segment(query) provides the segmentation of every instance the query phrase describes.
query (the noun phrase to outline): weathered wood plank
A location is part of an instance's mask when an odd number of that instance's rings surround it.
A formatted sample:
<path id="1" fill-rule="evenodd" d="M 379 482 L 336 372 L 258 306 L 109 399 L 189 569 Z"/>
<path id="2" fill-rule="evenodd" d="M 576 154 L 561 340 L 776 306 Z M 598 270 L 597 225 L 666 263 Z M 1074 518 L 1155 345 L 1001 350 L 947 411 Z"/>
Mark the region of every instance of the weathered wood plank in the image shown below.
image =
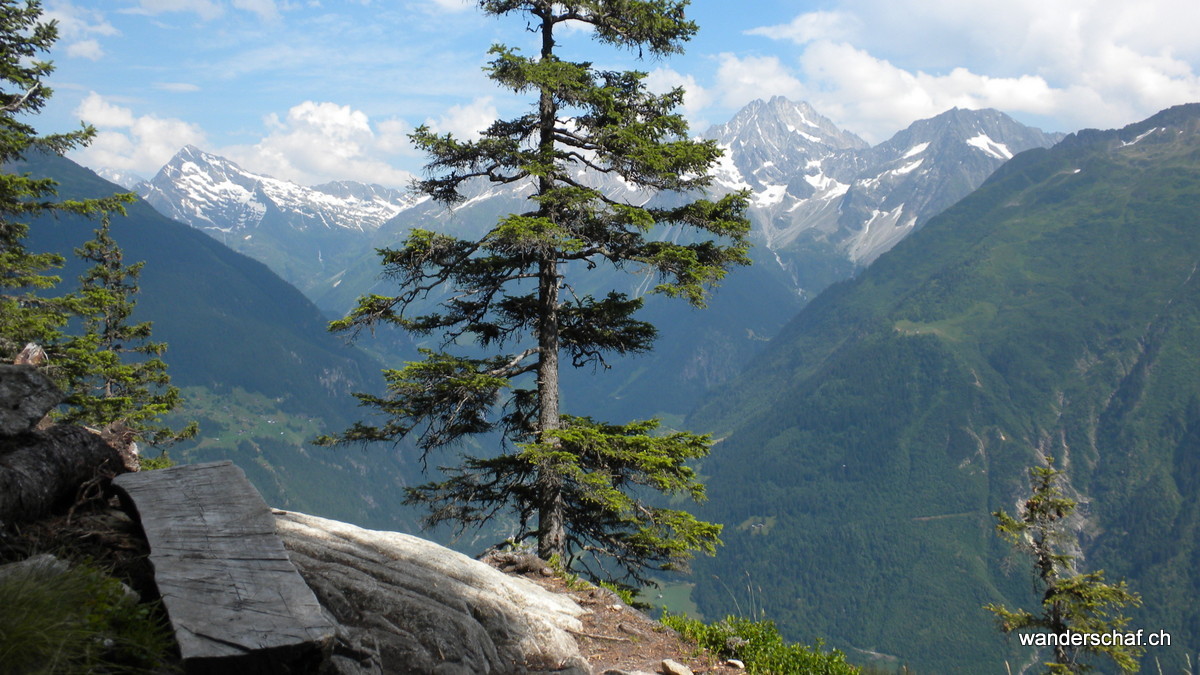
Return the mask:
<path id="1" fill-rule="evenodd" d="M 173 625 L 188 672 L 296 672 L 319 660 L 320 652 L 333 637 L 335 627 L 325 618 L 315 597 L 292 564 L 275 530 L 274 516 L 240 469 L 227 461 L 121 475 L 113 483 L 140 520 L 149 543 L 156 584 Z"/>

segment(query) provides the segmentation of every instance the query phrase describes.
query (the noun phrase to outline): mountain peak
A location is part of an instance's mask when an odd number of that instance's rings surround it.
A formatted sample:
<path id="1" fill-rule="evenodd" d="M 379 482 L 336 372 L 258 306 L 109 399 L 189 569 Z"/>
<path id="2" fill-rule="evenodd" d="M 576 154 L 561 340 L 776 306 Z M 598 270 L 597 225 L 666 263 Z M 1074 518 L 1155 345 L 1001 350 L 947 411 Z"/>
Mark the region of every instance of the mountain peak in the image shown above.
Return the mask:
<path id="1" fill-rule="evenodd" d="M 379 186 L 342 181 L 311 188 L 244 169 L 233 161 L 187 144 L 139 192 L 156 210 L 208 233 L 240 251 L 260 258 L 287 280 L 303 287 L 307 272 L 299 268 L 324 269 L 325 264 L 357 246 L 359 241 L 417 201 L 413 195 Z M 301 261 L 283 265 L 281 251 L 287 251 Z M 305 237 L 297 237 L 298 232 L 307 232 Z"/>
<path id="2" fill-rule="evenodd" d="M 746 144 L 764 140 L 776 145 L 780 141 L 839 149 L 869 147 L 866 142 L 854 134 L 840 129 L 830 120 L 821 115 L 807 102 L 794 102 L 782 96 L 775 96 L 768 100 L 757 99 L 744 106 L 727 124 L 712 126 L 704 136 L 723 142 L 740 142 Z"/>

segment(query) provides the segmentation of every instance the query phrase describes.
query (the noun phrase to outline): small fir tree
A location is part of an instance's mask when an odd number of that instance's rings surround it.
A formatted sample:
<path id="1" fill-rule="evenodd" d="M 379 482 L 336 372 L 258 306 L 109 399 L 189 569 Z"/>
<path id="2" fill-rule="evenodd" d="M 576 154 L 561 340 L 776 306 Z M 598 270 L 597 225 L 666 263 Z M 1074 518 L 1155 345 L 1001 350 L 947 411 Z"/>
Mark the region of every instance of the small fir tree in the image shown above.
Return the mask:
<path id="1" fill-rule="evenodd" d="M 109 215 L 124 214 L 124 206 L 135 199 L 134 194 L 116 194 L 100 199 L 58 200 L 55 181 L 0 170 L 0 361 L 9 362 L 30 342 L 43 347 L 47 372 L 70 394 L 69 404 L 80 407 L 66 411 L 65 419 L 105 426 L 121 420 L 147 441 L 161 442 L 180 435 L 151 422 L 178 402 L 178 391 L 168 386 L 160 355 L 165 346 L 148 342 L 149 324 L 128 324 L 140 265 L 122 266 L 120 250 L 109 234 Z M 40 1 L 0 0 L 0 166 L 40 153 L 60 154 L 87 144 L 96 132 L 89 125 L 69 133 L 40 136 L 25 119 L 41 110 L 53 92 L 42 82 L 53 70 L 52 63 L 36 58 L 57 40 L 57 22 L 43 21 Z M 97 237 L 78 253 L 97 265 L 81 279 L 84 288 L 77 294 L 48 295 L 62 279 L 49 273 L 66 262 L 58 253 L 33 253 L 25 247 L 30 218 L 63 213 L 102 218 Z M 63 328 L 74 318 L 79 318 L 86 334 L 69 339 Z M 123 366 L 120 361 L 122 353 L 137 353 L 141 361 Z M 194 425 L 180 433 L 194 433 Z"/>
<path id="2" fill-rule="evenodd" d="M 364 296 L 349 316 L 332 324 L 332 330 L 353 332 L 382 323 L 441 339 L 441 349 L 423 349 L 421 360 L 384 372 L 388 394 L 357 397 L 385 415 L 381 425 L 360 423 L 324 443 L 390 441 L 411 436 L 425 455 L 474 434 L 497 431 L 507 440 L 503 455 L 466 458 L 441 481 L 409 490 L 409 500 L 430 506 L 429 522 L 481 523 L 510 510 L 521 525 L 516 540 L 535 539 L 540 557 L 559 560 L 597 579 L 646 581 L 646 570 L 680 567 L 697 551 L 713 552 L 721 527 L 647 499 L 655 493 L 681 494 L 699 501 L 705 493 L 688 462 L 708 453 L 710 438 L 683 432 L 659 433 L 657 420 L 612 425 L 559 412 L 560 356 L 575 367 L 604 366 L 609 355 L 649 351 L 656 332 L 653 326 L 634 317 L 643 300 L 615 291 L 598 296 L 578 292 L 579 277 L 596 268 L 641 270 L 658 277 L 656 292 L 703 306 L 707 291 L 731 266 L 749 264 L 745 193 L 686 202 L 710 183 L 709 171 L 721 154 L 714 141 L 688 140 L 686 122 L 674 110 L 682 103 L 682 89 L 658 95 L 646 91 L 644 73 L 604 71 L 560 58 L 558 38 L 573 24 L 582 24 L 602 43 L 659 57 L 678 52 L 697 29 L 684 15 L 686 0 L 483 0 L 478 4 L 487 15 L 521 15 L 538 38 L 538 54 L 529 57 L 508 46 L 494 45 L 488 75 L 502 86 L 535 99 L 528 114 L 492 124 L 478 140 L 462 140 L 421 127 L 411 137 L 432 159 L 426 167 L 434 176 L 417 184 L 422 191 L 448 206 L 463 200 L 462 189 L 471 182 L 530 186 L 530 211 L 506 216 L 481 238 L 471 241 L 418 228 L 399 248 L 381 250 L 385 276 L 399 283 L 397 296 Z M 614 177 L 641 191 L 635 202 L 609 198 L 599 185 Z M 653 236 L 669 225 L 692 231 L 691 238 L 667 239 Z M 472 342 L 491 355 L 464 355 L 461 345 Z M 429 311 L 431 297 L 441 299 L 436 311 Z"/>
<path id="3" fill-rule="evenodd" d="M 178 432 L 160 423 L 159 419 L 174 409 L 180 401 L 179 389 L 171 385 L 166 365 L 161 358 L 166 349 L 165 343 L 150 341 L 152 322 L 131 323 L 142 262 L 124 265 L 123 253 L 110 234 L 110 217 L 105 213 L 93 239 L 75 250 L 76 256 L 93 264 L 80 278 L 80 289 L 74 297 L 75 311 L 81 315 L 83 334 L 69 339 L 62 348 L 61 378 L 68 382 L 67 410 L 59 418 L 64 422 L 102 427 L 120 424 L 136 438 L 157 446 L 163 446 L 194 436 L 199 428 L 194 421 Z"/>
<path id="4" fill-rule="evenodd" d="M 1106 634 L 1124 629 L 1130 620 L 1122 614 L 1123 607 L 1140 605 L 1140 596 L 1128 589 L 1125 582 L 1106 583 L 1103 570 L 1081 573 L 1076 570 L 1076 557 L 1066 552 L 1074 545 L 1075 535 L 1068 529 L 1067 520 L 1075 511 L 1076 502 L 1064 495 L 1059 485 L 1063 472 L 1054 468 L 1054 457 L 1046 456 L 1046 465 L 1030 468 L 1032 494 L 1020 509 L 1019 517 L 1015 517 L 1002 510 L 994 512 L 997 532 L 1018 551 L 1032 558 L 1036 580 L 1043 593 L 1041 612 L 1037 615 L 1025 609 L 1009 610 L 1004 605 L 989 604 L 984 607 L 994 614 L 1001 630 L 1006 634 L 1021 631 L 1035 631 L 1061 636 L 1069 632 L 1084 634 Z M 1045 664 L 1049 673 L 1075 673 L 1090 670 L 1091 666 L 1082 660 L 1088 654 L 1108 656 L 1123 672 L 1136 672 L 1139 668 L 1140 647 L 1120 644 L 1071 646 L 1059 644 L 1054 646 L 1054 660 Z"/>
<path id="5" fill-rule="evenodd" d="M 47 272 L 62 266 L 64 259 L 60 254 L 28 252 L 23 242 L 28 233 L 27 220 L 47 213 L 64 212 L 89 215 L 119 210 L 133 195 L 118 195 L 101 199 L 56 201 L 55 181 L 0 171 L 0 359 L 9 362 L 30 341 L 46 347 L 58 342 L 73 310 L 70 297 L 46 297 L 45 293 L 62 279 Z M 73 148 L 84 145 L 94 136 L 94 129 L 86 126 L 75 132 L 42 136 L 24 119 L 42 109 L 53 92 L 42 82 L 54 69 L 50 62 L 37 59 L 38 54 L 49 50 L 57 38 L 56 22 L 43 22 L 40 1 L 0 0 L 0 166 L 39 152 L 61 155 Z"/>

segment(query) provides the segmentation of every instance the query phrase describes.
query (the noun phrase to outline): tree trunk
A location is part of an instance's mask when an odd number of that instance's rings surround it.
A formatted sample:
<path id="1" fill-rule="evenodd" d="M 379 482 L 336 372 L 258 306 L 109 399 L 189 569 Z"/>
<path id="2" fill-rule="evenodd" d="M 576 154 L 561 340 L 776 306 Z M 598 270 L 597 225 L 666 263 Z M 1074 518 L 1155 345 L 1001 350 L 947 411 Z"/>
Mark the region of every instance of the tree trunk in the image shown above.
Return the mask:
<path id="1" fill-rule="evenodd" d="M 539 411 L 538 433 L 558 429 L 560 425 L 559 398 L 559 326 L 558 319 L 560 278 L 557 267 L 557 251 L 545 253 L 539 265 L 538 344 L 540 349 L 537 376 Z M 565 549 L 566 543 L 561 473 L 553 462 L 545 462 L 539 467 L 537 480 L 539 529 L 538 534 L 538 554 L 544 561 L 557 557 L 565 563 Z M 547 158 L 552 157 L 555 145 L 553 133 L 557 114 L 556 104 L 550 92 L 542 90 L 539 102 L 539 147 Z M 544 61 L 553 57 L 553 38 L 552 3 L 547 3 L 535 13 L 542 19 L 541 30 L 542 41 L 541 56 Z M 543 196 L 555 187 L 552 177 L 543 175 L 539 177 L 538 194 Z M 543 205 L 539 210 L 539 215 L 553 220 L 556 214 Z"/>
<path id="2" fill-rule="evenodd" d="M 101 474 L 115 475 L 126 471 L 120 453 L 97 435 L 77 426 L 55 425 L 43 431 L 33 431 L 15 436 L 0 438 L 0 523 L 6 524 L 34 520 L 71 505 L 77 497 L 81 485 Z"/>
<path id="3" fill-rule="evenodd" d="M 558 290 L 558 275 L 555 260 L 542 262 L 539 297 L 541 314 L 539 329 L 540 356 L 538 372 L 539 420 L 539 432 L 558 429 L 560 425 L 559 398 L 559 328 L 557 318 Z M 538 554 L 544 561 L 556 556 L 561 559 L 565 557 L 565 530 L 561 473 L 553 462 L 545 462 L 539 469 L 537 484 L 539 499 L 539 519 Z"/>

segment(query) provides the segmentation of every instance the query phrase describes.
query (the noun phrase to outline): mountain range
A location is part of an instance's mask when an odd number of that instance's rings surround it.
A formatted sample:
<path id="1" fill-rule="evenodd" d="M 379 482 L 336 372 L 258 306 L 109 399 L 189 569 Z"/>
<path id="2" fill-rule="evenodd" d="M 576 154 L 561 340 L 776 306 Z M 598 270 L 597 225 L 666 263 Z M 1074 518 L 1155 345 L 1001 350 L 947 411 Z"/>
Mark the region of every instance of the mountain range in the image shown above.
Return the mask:
<path id="1" fill-rule="evenodd" d="M 778 97 L 751 103 L 728 122 L 704 133 L 726 150 L 711 190 L 716 196 L 737 189 L 752 189 L 753 267 L 731 274 L 703 313 L 652 296 L 643 317 L 660 328 L 660 349 L 650 355 L 616 362 L 608 372 L 564 373 L 569 404 L 606 418 L 623 419 L 652 415 L 677 417 L 689 411 L 703 391 L 731 377 L 810 298 L 830 284 L 851 276 L 945 207 L 967 194 L 1016 151 L 1052 145 L 1060 136 L 1025 127 L 1000 112 L 955 110 L 918 122 L 876 147 L 837 127 L 806 104 Z M 164 214 L 186 223 L 263 262 L 300 289 L 329 316 L 341 316 L 363 293 L 392 291 L 380 281 L 376 248 L 396 244 L 415 226 L 472 236 L 483 234 L 502 215 L 523 210 L 529 186 L 494 187 L 482 181 L 467 188 L 464 202 L 449 210 L 425 198 L 360 184 L 344 183 L 307 188 L 245 170 L 229 160 L 187 146 L 137 192 Z M 640 202 L 649 198 L 612 179 L 603 184 L 608 195 Z M 635 294 L 646 291 L 645 279 L 626 276 L 601 282 Z M 415 347 L 402 339 L 379 352 L 386 359 L 409 359 Z"/>
<path id="2" fill-rule="evenodd" d="M 1080 131 L 1053 147 L 1018 153 L 971 193 L 892 248 L 853 279 L 835 284 L 806 306 L 737 378 L 725 384 L 689 417 L 689 426 L 713 432 L 722 439 L 704 465 L 710 500 L 701 515 L 726 524 L 723 552 L 696 564 L 697 585 L 694 598 L 705 615 L 718 616 L 747 604 L 764 609 L 795 640 L 827 636 L 854 658 L 939 672 L 1020 672 L 1038 665 L 1038 652 L 1001 637 L 984 603 L 1039 610 L 1028 560 L 1013 554 L 994 532 L 994 510 L 1016 512 L 1030 492 L 1027 470 L 1053 456 L 1068 478 L 1065 494 L 1081 504 L 1076 530 L 1081 570 L 1105 569 L 1110 580 L 1124 579 L 1145 601 L 1130 611 L 1132 628 L 1170 633 L 1172 649 L 1150 649 L 1142 665 L 1181 673 L 1200 642 L 1200 461 L 1200 107 L 1195 104 L 1176 108 L 1116 131 Z"/>
<path id="3" fill-rule="evenodd" d="M 748 188 L 754 191 L 751 214 L 758 240 L 788 274 L 797 291 L 810 297 L 826 286 L 859 270 L 942 210 L 970 192 L 1015 153 L 1034 147 L 1049 147 L 1063 137 L 1024 126 L 999 111 L 953 109 L 935 117 L 917 121 L 888 140 L 873 147 L 837 127 L 806 104 L 779 97 L 751 103 L 726 124 L 710 128 L 704 137 L 716 139 L 727 155 L 717 174 L 717 184 L 726 190 Z"/>
<path id="4" fill-rule="evenodd" d="M 714 174 L 714 195 L 745 188 L 753 191 L 751 215 L 762 261 L 785 271 L 795 292 L 809 296 L 867 264 L 934 215 L 968 193 L 1013 154 L 1033 147 L 1049 147 L 1063 136 L 1023 126 L 997 110 L 954 110 L 915 123 L 874 148 L 853 134 L 840 129 L 808 105 L 777 97 L 750 103 L 725 124 L 712 127 L 702 136 L 716 141 L 726 152 Z M 249 171 L 228 160 L 187 145 L 150 180 L 133 184 L 133 189 L 164 215 L 188 224 L 265 263 L 331 313 L 344 312 L 356 296 L 333 291 L 375 246 L 393 242 L 417 224 L 466 234 L 485 230 L 498 216 L 521 207 L 530 186 L 493 187 L 482 181 L 467 188 L 465 201 L 449 211 L 424 196 L 348 181 L 305 187 Z M 642 202 L 647 198 L 615 180 L 606 181 L 605 193 Z"/>

